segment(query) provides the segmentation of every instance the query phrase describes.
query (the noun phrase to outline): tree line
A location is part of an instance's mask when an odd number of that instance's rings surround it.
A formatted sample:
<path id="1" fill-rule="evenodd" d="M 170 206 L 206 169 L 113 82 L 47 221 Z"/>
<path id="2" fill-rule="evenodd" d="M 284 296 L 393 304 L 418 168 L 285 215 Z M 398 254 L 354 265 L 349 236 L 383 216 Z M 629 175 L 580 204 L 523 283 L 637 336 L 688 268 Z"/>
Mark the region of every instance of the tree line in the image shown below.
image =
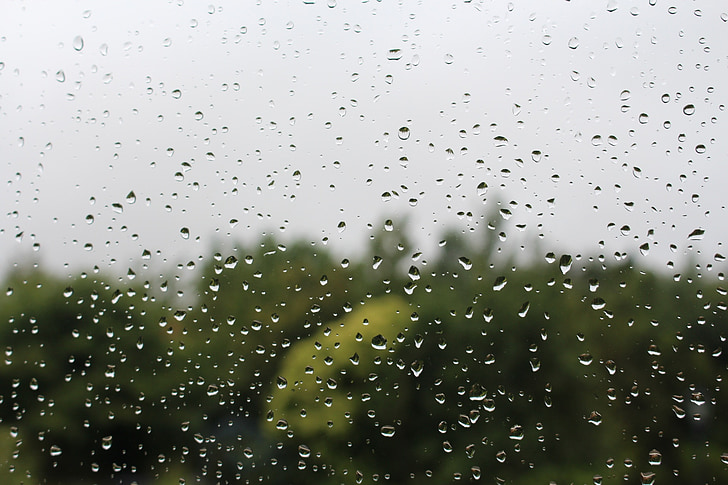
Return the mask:
<path id="1" fill-rule="evenodd" d="M 0 366 L 0 473 L 5 483 L 372 483 L 596 483 L 720 484 L 728 475 L 728 427 L 723 415 L 726 323 L 725 289 L 716 267 L 694 266 L 689 273 L 668 275 L 640 268 L 632 260 L 550 253 L 526 264 L 497 254 L 496 231 L 486 230 L 477 238 L 453 232 L 443 235 L 440 254 L 428 261 L 408 239 L 406 225 L 383 224 L 364 252 L 342 260 L 323 246 L 300 241 L 284 245 L 270 237 L 209 256 L 195 274 L 194 287 L 183 295 L 172 289 L 173 274 L 154 275 L 138 268 L 121 277 L 94 271 L 63 279 L 37 270 L 18 270 L 6 278 L 0 309 L 4 361 Z"/>

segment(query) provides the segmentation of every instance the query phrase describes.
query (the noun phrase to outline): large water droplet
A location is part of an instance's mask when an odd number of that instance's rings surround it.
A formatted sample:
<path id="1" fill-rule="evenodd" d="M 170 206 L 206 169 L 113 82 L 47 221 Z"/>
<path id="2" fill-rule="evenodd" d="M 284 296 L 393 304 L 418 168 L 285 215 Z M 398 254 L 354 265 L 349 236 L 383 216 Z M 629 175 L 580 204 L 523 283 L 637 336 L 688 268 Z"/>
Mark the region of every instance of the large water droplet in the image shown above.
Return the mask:
<path id="1" fill-rule="evenodd" d="M 386 348 L 387 340 L 383 335 L 379 334 L 372 338 L 371 343 L 372 347 L 377 350 L 385 350 Z"/>
<path id="2" fill-rule="evenodd" d="M 390 425 L 385 425 L 381 427 L 380 431 L 383 437 L 393 437 L 396 431 L 394 427 Z"/>

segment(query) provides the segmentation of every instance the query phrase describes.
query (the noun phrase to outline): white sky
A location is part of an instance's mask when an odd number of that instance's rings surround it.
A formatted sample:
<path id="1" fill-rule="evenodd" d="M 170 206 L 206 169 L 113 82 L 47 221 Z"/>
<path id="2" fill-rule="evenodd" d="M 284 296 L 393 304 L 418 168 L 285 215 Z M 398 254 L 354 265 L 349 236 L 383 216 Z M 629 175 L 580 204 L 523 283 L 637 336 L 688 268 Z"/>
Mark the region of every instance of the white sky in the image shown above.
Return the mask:
<path id="1" fill-rule="evenodd" d="M 6 2 L 0 21 L 0 177 L 1 181 L 0 264 L 6 268 L 37 256 L 53 271 L 96 265 L 124 269 L 138 261 L 146 248 L 155 260 L 184 261 L 206 255 L 213 245 L 255 240 L 266 230 L 287 240 L 302 235 L 346 255 L 357 249 L 384 217 L 411 220 L 414 235 L 427 257 L 445 227 L 484 229 L 479 216 L 502 202 L 514 215 L 502 225 L 508 237 L 502 247 L 540 257 L 547 251 L 593 254 L 626 251 L 659 268 L 690 257 L 715 264 L 714 253 L 726 254 L 726 175 L 725 107 L 728 82 L 728 9 L 720 2 L 606 1 L 339 2 L 247 2 Z M 687 238 L 696 227 L 706 232 L 700 241 Z M 406 141 L 397 136 L 403 125 L 411 131 Z M 649 243 L 649 255 L 639 256 L 639 246 Z M 400 195 L 385 202 L 381 194 L 395 191 Z M 484 181 L 489 188 L 483 197 L 476 188 Z M 137 196 L 133 205 L 125 199 L 130 190 Z M 182 227 L 190 229 L 190 239 L 181 238 Z M 685 105 L 694 105 L 694 114 L 684 114 Z"/>

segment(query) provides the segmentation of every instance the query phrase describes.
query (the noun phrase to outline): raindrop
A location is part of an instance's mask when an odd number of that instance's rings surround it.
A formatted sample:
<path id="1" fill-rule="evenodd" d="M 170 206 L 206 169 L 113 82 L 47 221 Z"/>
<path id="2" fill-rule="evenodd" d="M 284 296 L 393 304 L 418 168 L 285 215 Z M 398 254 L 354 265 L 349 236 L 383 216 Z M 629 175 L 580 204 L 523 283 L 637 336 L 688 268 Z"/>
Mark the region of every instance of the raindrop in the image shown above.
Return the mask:
<path id="1" fill-rule="evenodd" d="M 387 55 L 387 59 L 390 60 L 400 60 L 403 54 L 401 50 L 399 49 L 390 49 Z"/>
<path id="2" fill-rule="evenodd" d="M 579 44 L 579 39 L 576 37 L 571 37 L 568 42 L 568 46 L 570 49 L 574 49 L 578 48 Z"/>
<path id="3" fill-rule="evenodd" d="M 444 62 L 449 65 L 453 63 L 454 61 L 454 56 L 451 54 L 447 53 L 444 57 Z"/>
<path id="4" fill-rule="evenodd" d="M 136 199 L 136 196 L 134 192 L 132 191 L 131 191 L 127 194 L 126 198 L 126 202 L 130 204 L 131 204 L 135 203 Z"/>
<path id="5" fill-rule="evenodd" d="M 412 362 L 411 367 L 412 372 L 415 377 L 419 377 L 420 375 L 424 369 L 424 362 L 421 360 L 417 360 Z"/>
<path id="6" fill-rule="evenodd" d="M 509 438 L 512 440 L 522 440 L 524 437 L 524 431 L 522 426 L 520 425 L 515 425 L 510 428 L 509 434 Z"/>
<path id="7" fill-rule="evenodd" d="M 109 450 L 112 446 L 112 441 L 113 437 L 111 436 L 106 436 L 102 438 L 102 448 L 105 450 Z"/>
<path id="8" fill-rule="evenodd" d="M 591 354 L 587 353 L 582 353 L 584 354 L 579 355 L 578 359 L 581 364 L 586 366 L 590 365 L 593 361 L 593 358 Z"/>
<path id="9" fill-rule="evenodd" d="M 569 254 L 565 254 L 563 255 L 562 255 L 559 261 L 559 267 L 562 273 L 562 274 L 566 274 L 570 270 L 572 263 L 572 258 Z"/>
<path id="10" fill-rule="evenodd" d="M 410 136 L 410 131 L 408 127 L 404 127 L 399 128 L 398 133 L 398 137 L 402 140 L 407 140 Z"/>
<path id="11" fill-rule="evenodd" d="M 599 412 L 595 411 L 592 411 L 588 419 L 588 422 L 593 425 L 598 426 L 602 423 L 602 416 Z"/>
<path id="12" fill-rule="evenodd" d="M 470 270 L 472 267 L 473 263 L 466 257 L 459 257 L 458 261 L 462 267 L 466 270 Z"/>
<path id="13" fill-rule="evenodd" d="M 58 456 L 62 454 L 62 450 L 59 446 L 55 445 L 52 445 L 50 448 L 50 455 L 54 457 Z"/>
<path id="14" fill-rule="evenodd" d="M 387 339 L 383 336 L 380 333 L 372 338 L 371 343 L 372 348 L 376 349 L 377 350 L 384 350 L 386 349 Z"/>
<path id="15" fill-rule="evenodd" d="M 684 114 L 689 116 L 694 114 L 695 110 L 695 106 L 692 104 L 688 104 L 683 107 L 683 112 Z"/>
<path id="16" fill-rule="evenodd" d="M 393 437 L 395 433 L 395 429 L 393 426 L 389 425 L 385 425 L 381 427 L 380 431 L 382 435 L 383 436 L 389 438 L 389 437 Z"/>
<path id="17" fill-rule="evenodd" d="M 180 99 L 182 94 L 181 91 L 182 90 L 176 89 L 174 90 L 173 90 L 171 94 L 174 99 Z"/>
<path id="18" fill-rule="evenodd" d="M 481 197 L 485 196 L 487 192 L 488 188 L 488 186 L 486 182 L 481 182 L 477 187 L 477 195 Z"/>
<path id="19" fill-rule="evenodd" d="M 654 449 L 652 449 L 648 454 L 648 461 L 650 465 L 655 466 L 660 465 L 662 462 L 662 455 L 658 450 Z"/>
<path id="20" fill-rule="evenodd" d="M 276 380 L 276 384 L 278 388 L 278 389 L 282 389 L 286 388 L 287 384 L 287 380 L 283 377 L 282 376 L 278 376 Z"/>
<path id="21" fill-rule="evenodd" d="M 65 76 L 65 72 L 62 70 L 58 70 L 56 73 L 56 80 L 59 82 L 64 82 L 66 78 Z"/>
<path id="22" fill-rule="evenodd" d="M 84 45 L 84 41 L 82 37 L 80 36 L 76 36 L 73 40 L 72 45 L 74 50 L 79 51 L 83 49 Z"/>
<path id="23" fill-rule="evenodd" d="M 495 291 L 499 291 L 503 289 L 506 286 L 507 282 L 507 278 L 504 276 L 498 276 L 495 280 L 493 284 L 493 290 Z"/>

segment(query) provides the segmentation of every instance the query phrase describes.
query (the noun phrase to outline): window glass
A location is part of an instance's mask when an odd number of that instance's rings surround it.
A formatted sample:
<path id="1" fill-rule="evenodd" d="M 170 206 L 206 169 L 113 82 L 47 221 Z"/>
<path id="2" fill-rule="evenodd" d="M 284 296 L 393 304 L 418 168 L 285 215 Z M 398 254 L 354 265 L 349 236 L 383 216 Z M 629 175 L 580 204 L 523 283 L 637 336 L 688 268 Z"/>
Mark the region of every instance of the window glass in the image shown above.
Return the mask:
<path id="1" fill-rule="evenodd" d="M 0 306 L 0 473 L 3 483 L 449 483 L 458 481 L 511 484 L 724 483 L 728 478 L 728 424 L 725 419 L 726 327 L 724 156 L 727 9 L 719 2 L 514 2 L 471 0 L 445 2 L 308 0 L 204 3 L 176 0 L 156 3 L 10 2 L 0 20 L 0 126 L 5 134 L 1 145 Z"/>

